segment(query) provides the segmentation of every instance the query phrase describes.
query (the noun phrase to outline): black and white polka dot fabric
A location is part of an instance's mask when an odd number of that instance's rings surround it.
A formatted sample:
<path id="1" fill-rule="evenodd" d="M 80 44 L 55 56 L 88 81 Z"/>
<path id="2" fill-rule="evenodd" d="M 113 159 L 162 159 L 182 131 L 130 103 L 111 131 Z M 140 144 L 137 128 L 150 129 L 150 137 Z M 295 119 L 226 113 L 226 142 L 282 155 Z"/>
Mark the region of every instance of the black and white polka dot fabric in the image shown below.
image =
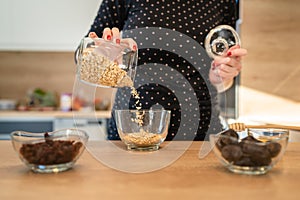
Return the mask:
<path id="1" fill-rule="evenodd" d="M 209 31 L 217 25 L 226 24 L 234 27 L 236 19 L 235 10 L 236 5 L 234 0 L 213 0 L 209 1 L 199 0 L 129 0 L 123 1 L 119 0 L 103 0 L 97 15 L 92 25 L 90 30 L 101 36 L 102 32 L 105 27 L 117 27 L 123 31 L 123 37 L 132 37 L 137 42 L 139 50 L 139 55 L 137 72 L 135 81 L 135 85 L 140 95 L 143 109 L 160 108 L 171 110 L 171 122 L 167 138 L 167 140 L 204 140 L 207 134 L 219 132 L 222 128 L 219 119 L 219 112 L 217 106 L 217 92 L 213 86 L 209 83 L 208 74 L 210 66 L 210 60 L 202 47 L 206 36 Z M 133 109 L 135 100 L 131 97 L 129 88 L 122 88 L 117 91 L 115 102 L 113 109 Z M 113 118 L 109 121 L 108 128 L 108 139 L 119 139 Z"/>

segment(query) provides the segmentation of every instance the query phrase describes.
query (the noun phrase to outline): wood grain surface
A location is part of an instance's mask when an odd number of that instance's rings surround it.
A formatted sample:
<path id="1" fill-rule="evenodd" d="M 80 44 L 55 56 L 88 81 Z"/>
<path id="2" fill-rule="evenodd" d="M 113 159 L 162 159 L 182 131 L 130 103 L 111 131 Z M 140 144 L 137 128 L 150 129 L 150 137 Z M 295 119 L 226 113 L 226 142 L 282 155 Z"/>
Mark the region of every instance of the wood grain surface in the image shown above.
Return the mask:
<path id="1" fill-rule="evenodd" d="M 28 170 L 21 162 L 12 148 L 10 141 L 0 141 L 0 186 L 1 190 L 0 195 L 0 199 L 6 200 L 15 199 L 31 200 L 34 199 L 62 199 L 66 200 L 83 199 L 130 199 L 132 200 L 139 199 L 214 199 L 219 200 L 246 199 L 264 200 L 268 199 L 277 200 L 288 199 L 286 200 L 299 199 L 300 193 L 299 187 L 300 173 L 300 143 L 289 143 L 286 153 L 282 160 L 266 175 L 256 176 L 242 175 L 234 174 L 226 170 L 218 161 L 212 151 L 206 158 L 199 160 L 198 155 L 202 142 L 194 142 L 186 152 L 176 161 L 169 166 L 155 172 L 135 174 L 118 171 L 106 166 L 97 160 L 86 150 L 72 170 L 56 174 L 36 174 Z"/>

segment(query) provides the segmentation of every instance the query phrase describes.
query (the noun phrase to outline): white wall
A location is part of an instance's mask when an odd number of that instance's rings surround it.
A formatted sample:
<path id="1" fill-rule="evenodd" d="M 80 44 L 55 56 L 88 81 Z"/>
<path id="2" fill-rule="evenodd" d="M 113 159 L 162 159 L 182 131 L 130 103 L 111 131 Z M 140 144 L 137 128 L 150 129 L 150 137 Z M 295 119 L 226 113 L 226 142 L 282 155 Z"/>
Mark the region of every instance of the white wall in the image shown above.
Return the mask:
<path id="1" fill-rule="evenodd" d="M 0 50 L 49 51 L 74 51 L 80 40 L 87 32 L 96 15 L 100 4 L 102 0 L 0 0 Z"/>

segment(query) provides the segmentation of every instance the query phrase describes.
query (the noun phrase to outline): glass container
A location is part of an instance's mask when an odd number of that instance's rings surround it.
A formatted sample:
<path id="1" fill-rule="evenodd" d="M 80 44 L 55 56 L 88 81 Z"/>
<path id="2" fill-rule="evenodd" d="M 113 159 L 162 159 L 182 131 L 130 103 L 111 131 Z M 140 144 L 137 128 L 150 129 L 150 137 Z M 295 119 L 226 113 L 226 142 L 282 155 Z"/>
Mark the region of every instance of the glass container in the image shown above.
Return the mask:
<path id="1" fill-rule="evenodd" d="M 140 150 L 145 151 L 154 150 L 158 150 L 160 145 L 165 139 L 168 133 L 168 129 L 170 121 L 170 117 L 171 111 L 160 109 L 156 110 L 115 110 L 114 115 L 118 132 L 121 139 L 126 145 L 128 150 Z"/>
<path id="2" fill-rule="evenodd" d="M 285 152 L 288 142 L 289 134 L 289 130 L 283 129 L 261 128 L 263 129 L 249 129 L 245 132 L 235 132 L 230 129 L 214 135 L 215 134 L 210 135 L 210 142 L 213 147 L 213 150 L 218 159 L 226 168 L 232 172 L 240 174 L 244 174 L 255 175 L 265 174 L 273 168 L 282 158 Z"/>
<path id="3" fill-rule="evenodd" d="M 238 34 L 231 26 L 225 25 L 219 25 L 210 31 L 206 37 L 205 42 L 205 48 L 208 54 L 211 58 L 216 58 L 214 57 L 226 55 L 227 51 L 233 46 L 237 45 L 241 45 L 241 42 Z"/>
<path id="4" fill-rule="evenodd" d="M 11 133 L 11 140 L 14 148 L 19 157 L 24 164 L 30 169 L 35 172 L 42 173 L 53 173 L 65 171 L 73 167 L 75 163 L 79 158 L 83 151 L 88 140 L 88 135 L 85 131 L 77 129 L 62 129 L 53 132 L 35 133 L 28 132 L 22 131 L 15 131 Z"/>
<path id="5" fill-rule="evenodd" d="M 111 41 L 107 41 L 101 38 L 91 38 L 87 37 L 83 38 L 79 47 L 77 60 L 77 75 L 80 81 L 82 81 L 87 84 L 93 85 L 99 87 L 132 87 L 134 80 L 136 72 L 137 60 L 137 51 L 132 51 L 127 43 L 123 43 L 117 44 Z"/>

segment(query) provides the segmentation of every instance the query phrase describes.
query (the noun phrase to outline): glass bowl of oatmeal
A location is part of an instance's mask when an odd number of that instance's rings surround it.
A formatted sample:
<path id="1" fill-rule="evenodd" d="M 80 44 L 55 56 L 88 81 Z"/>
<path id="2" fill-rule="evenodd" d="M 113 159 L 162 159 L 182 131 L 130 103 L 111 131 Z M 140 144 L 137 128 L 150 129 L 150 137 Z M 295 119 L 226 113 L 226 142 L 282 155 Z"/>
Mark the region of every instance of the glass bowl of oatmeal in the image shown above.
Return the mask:
<path id="1" fill-rule="evenodd" d="M 153 110 L 115 110 L 114 115 L 118 132 L 121 139 L 126 145 L 128 150 L 136 150 L 145 151 L 158 150 L 161 143 L 163 143 L 167 135 L 168 131 L 170 120 L 171 111 L 166 110 L 162 109 Z"/>
<path id="2" fill-rule="evenodd" d="M 89 136 L 85 131 L 77 129 L 63 129 L 51 132 L 47 132 L 35 133 L 23 131 L 15 131 L 10 134 L 11 138 L 12 144 L 16 152 L 23 163 L 30 169 L 34 172 L 41 173 L 55 173 L 65 171 L 71 169 L 79 158 L 85 149 L 85 146 L 88 140 Z"/>
<path id="3" fill-rule="evenodd" d="M 77 76 L 79 80 L 87 84 L 99 87 L 106 87 L 110 88 L 121 87 L 132 87 L 136 72 L 137 60 L 137 51 L 131 50 L 128 44 L 124 43 L 117 44 L 111 41 L 107 41 L 101 38 L 91 38 L 87 37 L 82 39 L 77 54 Z"/>

